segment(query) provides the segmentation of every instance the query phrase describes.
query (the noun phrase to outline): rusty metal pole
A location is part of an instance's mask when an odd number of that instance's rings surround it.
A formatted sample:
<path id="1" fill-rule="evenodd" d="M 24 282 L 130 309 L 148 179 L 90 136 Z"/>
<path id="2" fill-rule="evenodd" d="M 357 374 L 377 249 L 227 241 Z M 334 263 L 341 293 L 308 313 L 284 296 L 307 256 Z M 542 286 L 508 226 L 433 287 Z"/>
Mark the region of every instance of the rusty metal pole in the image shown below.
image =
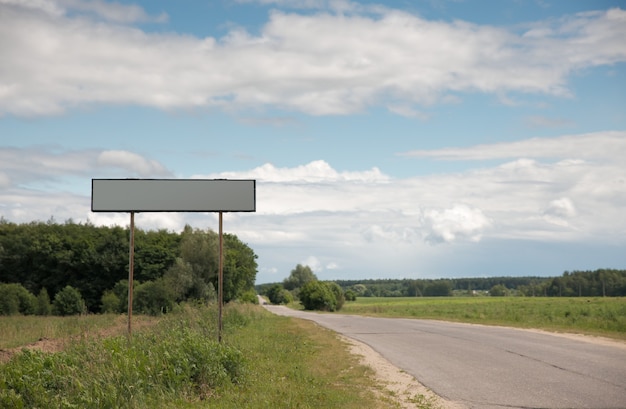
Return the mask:
<path id="1" fill-rule="evenodd" d="M 219 260 L 218 283 L 218 342 L 221 343 L 222 339 L 223 323 L 222 319 L 223 315 L 223 213 L 219 212 Z"/>
<path id="2" fill-rule="evenodd" d="M 133 285 L 134 263 L 134 212 L 130 212 L 130 228 L 129 261 L 129 271 L 128 294 L 128 334 L 129 340 L 132 335 L 132 317 L 133 295 Z"/>

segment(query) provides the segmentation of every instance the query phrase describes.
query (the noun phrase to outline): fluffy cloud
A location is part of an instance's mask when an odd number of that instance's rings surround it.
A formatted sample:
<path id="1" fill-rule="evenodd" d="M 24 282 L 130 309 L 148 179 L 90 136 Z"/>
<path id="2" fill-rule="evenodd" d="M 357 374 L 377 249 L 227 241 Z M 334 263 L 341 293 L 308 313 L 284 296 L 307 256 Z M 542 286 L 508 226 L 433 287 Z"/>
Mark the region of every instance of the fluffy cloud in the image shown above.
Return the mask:
<path id="1" fill-rule="evenodd" d="M 548 222 L 563 226 L 568 226 L 567 219 L 574 217 L 577 213 L 576 209 L 571 199 L 564 197 L 551 201 L 548 206 L 544 212 L 544 217 Z"/>
<path id="2" fill-rule="evenodd" d="M 263 182 L 289 183 L 293 182 L 314 183 L 320 182 L 327 183 L 346 181 L 376 183 L 389 181 L 389 177 L 385 175 L 377 168 L 373 168 L 369 171 L 357 172 L 338 172 L 334 169 L 326 162 L 322 160 L 318 160 L 292 168 L 278 168 L 269 163 L 246 172 L 224 172 L 219 174 L 220 177 L 254 178 Z M 206 176 L 194 176 L 197 178 L 208 178 L 215 177 L 215 175 L 210 175 Z"/>
<path id="3" fill-rule="evenodd" d="M 428 231 L 425 238 L 430 242 L 452 242 L 461 239 L 468 239 L 475 242 L 480 240 L 482 233 L 490 224 L 489 220 L 480 209 L 476 209 L 465 205 L 455 205 L 454 207 L 442 210 L 432 210 L 425 212 L 424 218 Z"/>
<path id="4" fill-rule="evenodd" d="M 165 109 L 190 109 L 210 107 L 241 109 L 266 105 L 317 115 L 354 113 L 373 105 L 384 106 L 402 115 L 422 117 L 419 107 L 456 98 L 459 93 L 474 91 L 502 95 L 511 92 L 570 95 L 565 82 L 573 70 L 626 60 L 624 11 L 620 9 L 580 14 L 559 20 L 534 24 L 524 33 L 458 21 L 450 23 L 429 21 L 408 13 L 379 7 L 360 8 L 349 2 L 327 4 L 329 8 L 342 11 L 311 14 L 273 12 L 257 36 L 235 28 L 222 38 L 197 38 L 186 35 L 147 33 L 131 26 L 117 24 L 125 18 L 130 22 L 152 18 L 136 7 L 98 1 L 62 0 L 23 1 L 1 0 L 0 5 L 0 48 L 3 52 L 0 68 L 3 78 L 0 88 L 0 113 L 30 116 L 57 114 L 79 105 L 99 103 L 143 105 Z M 317 8 L 325 2 L 288 2 Z"/>

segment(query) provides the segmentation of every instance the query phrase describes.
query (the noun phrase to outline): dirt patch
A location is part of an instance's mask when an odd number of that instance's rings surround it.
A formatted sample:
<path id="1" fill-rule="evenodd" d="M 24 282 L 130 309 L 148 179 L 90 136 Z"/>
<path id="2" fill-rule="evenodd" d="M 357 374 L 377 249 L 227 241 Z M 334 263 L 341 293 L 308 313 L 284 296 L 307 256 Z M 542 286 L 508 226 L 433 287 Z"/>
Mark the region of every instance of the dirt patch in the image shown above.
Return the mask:
<path id="1" fill-rule="evenodd" d="M 361 357 L 361 363 L 371 368 L 374 372 L 377 381 L 387 389 L 397 402 L 404 409 L 412 409 L 416 408 L 418 403 L 425 404 L 429 404 L 430 407 L 442 409 L 463 409 L 466 407 L 458 403 L 446 400 L 439 396 L 417 381 L 414 377 L 394 366 L 369 346 L 353 339 L 340 335 L 341 339 L 345 341 L 349 346 L 350 352 Z"/>

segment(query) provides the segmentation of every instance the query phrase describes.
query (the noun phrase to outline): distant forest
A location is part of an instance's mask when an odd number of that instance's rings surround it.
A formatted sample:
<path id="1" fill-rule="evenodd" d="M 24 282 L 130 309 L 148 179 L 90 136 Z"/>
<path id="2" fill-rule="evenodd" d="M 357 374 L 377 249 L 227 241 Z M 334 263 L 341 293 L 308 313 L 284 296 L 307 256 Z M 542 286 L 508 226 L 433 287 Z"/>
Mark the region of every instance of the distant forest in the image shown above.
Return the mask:
<path id="1" fill-rule="evenodd" d="M 606 296 L 613 297 L 626 296 L 626 270 L 606 269 L 600 269 L 593 271 L 580 271 L 564 272 L 562 276 L 554 277 L 502 277 L 439 279 L 435 280 L 427 279 L 379 279 L 357 280 L 339 280 L 335 282 L 345 290 L 352 290 L 357 296 L 370 297 L 406 297 L 425 296 L 482 295 L 503 296 L 507 295 L 530 296 L 541 296 L 588 297 Z"/>
<path id="2" fill-rule="evenodd" d="M 626 296 L 626 270 L 606 269 L 599 269 L 594 271 L 581 271 L 565 272 L 562 276 L 554 277 L 497 277 L 475 278 L 435 279 L 381 279 L 337 280 L 333 281 L 345 291 L 358 297 L 408 297 L 459 296 L 533 296 L 552 297 L 556 296 L 571 297 L 595 297 L 602 296 L 615 297 Z M 284 283 L 268 283 L 255 286 L 258 293 L 263 294 L 274 285 Z"/>

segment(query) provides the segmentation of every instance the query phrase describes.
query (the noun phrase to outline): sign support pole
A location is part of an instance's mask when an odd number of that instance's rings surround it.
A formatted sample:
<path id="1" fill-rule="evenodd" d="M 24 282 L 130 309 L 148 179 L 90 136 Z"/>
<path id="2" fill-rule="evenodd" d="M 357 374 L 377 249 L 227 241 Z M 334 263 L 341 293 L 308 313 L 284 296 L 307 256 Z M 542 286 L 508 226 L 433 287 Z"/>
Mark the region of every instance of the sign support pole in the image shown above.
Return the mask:
<path id="1" fill-rule="evenodd" d="M 222 319 L 223 315 L 223 213 L 219 212 L 219 260 L 218 283 L 218 342 L 221 343 L 222 339 L 223 323 Z"/>
<path id="2" fill-rule="evenodd" d="M 134 212 L 130 212 L 130 228 L 129 261 L 128 300 L 128 334 L 129 340 L 132 335 L 132 317 L 133 295 L 133 285 L 134 263 Z"/>

